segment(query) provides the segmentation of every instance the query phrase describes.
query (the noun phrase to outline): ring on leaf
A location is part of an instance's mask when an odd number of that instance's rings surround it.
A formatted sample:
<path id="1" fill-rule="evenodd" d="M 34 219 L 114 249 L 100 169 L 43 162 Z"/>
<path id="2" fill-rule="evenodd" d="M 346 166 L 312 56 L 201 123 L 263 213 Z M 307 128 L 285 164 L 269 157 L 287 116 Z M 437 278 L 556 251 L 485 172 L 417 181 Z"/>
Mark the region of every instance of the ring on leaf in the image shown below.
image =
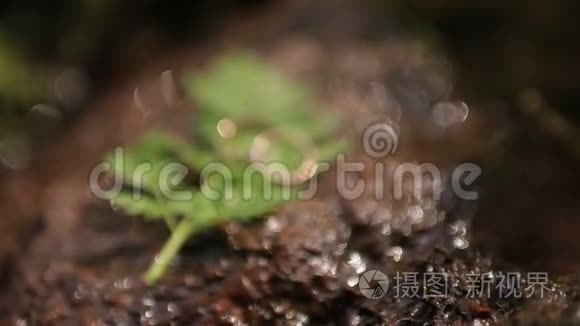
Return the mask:
<path id="1" fill-rule="evenodd" d="M 251 163 L 256 163 L 263 173 L 270 177 L 272 181 L 278 184 L 291 185 L 299 184 L 307 181 L 315 175 L 318 168 L 316 147 L 310 138 L 304 133 L 296 129 L 285 127 L 279 127 L 267 130 L 257 135 L 254 139 L 251 145 L 249 154 Z M 297 168 L 291 170 L 285 165 L 279 162 L 270 162 L 267 158 L 268 152 L 272 150 L 276 141 L 283 141 L 294 147 L 300 151 L 302 157 L 301 162 Z"/>

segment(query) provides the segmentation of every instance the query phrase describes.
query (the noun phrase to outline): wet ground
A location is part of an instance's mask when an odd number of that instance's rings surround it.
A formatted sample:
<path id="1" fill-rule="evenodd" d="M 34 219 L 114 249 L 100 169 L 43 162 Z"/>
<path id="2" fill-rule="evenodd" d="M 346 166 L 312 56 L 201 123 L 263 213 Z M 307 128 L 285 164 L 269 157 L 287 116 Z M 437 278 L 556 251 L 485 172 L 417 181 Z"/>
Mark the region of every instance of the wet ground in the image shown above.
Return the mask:
<path id="1" fill-rule="evenodd" d="M 123 81 L 53 140 L 49 146 L 35 154 L 32 168 L 6 176 L 2 188 L 3 229 L 10 230 L 1 241 L 3 290 L 0 296 L 0 318 L 2 324 L 37 325 L 413 325 L 580 324 L 575 230 L 575 158 L 566 142 L 531 116 L 497 115 L 504 103 L 471 102 L 454 91 L 452 70 L 444 56 L 410 37 L 379 32 L 351 5 L 338 6 L 330 14 L 322 1 L 319 7 L 283 4 L 229 24 L 210 44 L 165 55 L 166 59 L 149 63 L 141 74 Z M 482 164 L 481 201 L 464 202 L 447 191 L 439 202 L 426 190 L 420 198 L 408 194 L 401 200 L 377 200 L 369 193 L 355 200 L 343 200 L 333 188 L 333 171 L 322 176 L 322 189 L 313 200 L 290 203 L 251 223 L 224 223 L 193 238 L 166 275 L 156 286 L 144 286 L 140 277 L 167 236 L 165 227 L 123 215 L 90 195 L 87 187 L 88 173 L 103 154 L 118 144 L 129 143 L 149 125 L 156 123 L 181 135 L 191 103 L 184 100 L 173 108 L 164 108 L 157 86 L 159 73 L 171 68 L 177 74 L 185 69 L 198 69 L 226 45 L 252 47 L 288 75 L 313 85 L 326 106 L 346 117 L 345 132 L 357 142 L 363 129 L 371 123 L 401 113 L 401 143 L 396 154 L 380 160 L 388 167 L 403 162 L 431 162 L 447 172 L 459 162 L 472 161 Z M 445 272 L 453 278 L 453 289 L 446 297 L 400 297 L 392 286 L 382 299 L 365 298 L 358 285 L 359 276 L 369 270 L 379 270 L 391 277 L 404 272 Z M 498 283 L 502 272 L 550 272 L 545 294 L 503 299 L 495 289 L 488 296 L 469 298 L 469 274 L 480 273 Z M 471 105 L 468 120 L 453 129 L 442 129 L 434 123 L 431 113 L 436 102 L 464 100 Z M 135 108 L 133 94 L 134 84 L 147 90 L 145 102 L 154 109 L 156 118 L 145 122 Z M 356 149 L 349 157 L 370 167 L 378 162 Z M 338 17 L 334 23 L 320 21 L 321 14 Z M 363 173 L 351 179 L 375 180 L 373 174 Z M 379 85 L 384 92 L 377 95 L 373 85 Z M 392 174 L 386 173 L 386 184 L 391 184 Z M 420 276 L 418 288 L 427 287 Z"/>

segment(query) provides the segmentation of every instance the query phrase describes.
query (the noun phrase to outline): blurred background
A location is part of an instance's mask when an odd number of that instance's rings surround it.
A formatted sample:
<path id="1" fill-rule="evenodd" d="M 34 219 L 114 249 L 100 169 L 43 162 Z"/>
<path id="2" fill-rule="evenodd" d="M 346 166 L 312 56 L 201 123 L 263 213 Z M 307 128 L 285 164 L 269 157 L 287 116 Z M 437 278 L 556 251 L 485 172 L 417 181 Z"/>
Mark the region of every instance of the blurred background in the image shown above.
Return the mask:
<path id="1" fill-rule="evenodd" d="M 38 216 L 59 216 L 48 220 L 62 228 L 63 220 L 74 219 L 76 201 L 86 193 L 75 191 L 91 165 L 108 149 L 135 136 L 144 126 L 132 114 L 135 88 L 141 89 L 147 105 L 158 106 L 160 73 L 170 70 L 178 81 L 181 71 L 201 66 L 223 48 L 252 47 L 290 72 L 322 86 L 340 78 L 358 82 L 377 81 L 388 86 L 403 108 L 403 115 L 414 117 L 417 134 L 410 150 L 417 160 L 449 162 L 473 161 L 482 166 L 481 197 L 473 217 L 473 243 L 500 258 L 526 268 L 547 270 L 562 274 L 577 272 L 580 259 L 578 186 L 580 151 L 580 77 L 579 1 L 467 1 L 451 0 L 423 1 L 265 1 L 106 0 L 60 1 L 4 0 L 0 5 L 0 182 L 1 232 L 5 233 L 0 248 L 15 248 L 37 222 Z M 430 127 L 431 104 L 448 97 L 460 99 L 470 107 L 470 121 L 459 131 L 441 136 Z M 174 120 L 161 122 L 170 128 L 180 128 Z M 324 62 L 331 62 L 336 68 L 327 68 Z"/>

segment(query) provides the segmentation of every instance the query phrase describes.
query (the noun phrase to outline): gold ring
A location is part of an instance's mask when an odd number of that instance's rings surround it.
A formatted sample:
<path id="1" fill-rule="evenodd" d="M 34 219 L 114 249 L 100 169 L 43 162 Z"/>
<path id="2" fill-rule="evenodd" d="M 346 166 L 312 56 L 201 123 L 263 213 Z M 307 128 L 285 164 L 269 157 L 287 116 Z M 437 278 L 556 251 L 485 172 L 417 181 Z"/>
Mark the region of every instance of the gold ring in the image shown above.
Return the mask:
<path id="1" fill-rule="evenodd" d="M 252 142 L 250 149 L 249 155 L 251 163 L 261 163 L 262 172 L 268 175 L 274 183 L 292 185 L 303 183 L 313 177 L 316 173 L 318 168 L 316 147 L 308 136 L 298 130 L 285 127 L 280 127 L 267 130 L 257 135 Z M 283 140 L 294 146 L 300 150 L 302 154 L 302 162 L 297 168 L 291 171 L 284 165 L 276 162 L 268 163 L 266 159 L 267 154 L 276 140 Z"/>

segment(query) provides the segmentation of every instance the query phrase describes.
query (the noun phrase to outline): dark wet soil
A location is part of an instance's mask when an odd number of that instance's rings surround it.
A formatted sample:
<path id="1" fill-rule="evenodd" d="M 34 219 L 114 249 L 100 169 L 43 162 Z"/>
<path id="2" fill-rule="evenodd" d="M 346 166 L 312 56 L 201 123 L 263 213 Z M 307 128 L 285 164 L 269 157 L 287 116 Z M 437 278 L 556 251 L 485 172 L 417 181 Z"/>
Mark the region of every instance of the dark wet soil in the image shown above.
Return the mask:
<path id="1" fill-rule="evenodd" d="M 326 1 L 316 6 L 282 4 L 255 19 L 241 19 L 212 42 L 254 47 L 288 74 L 317 84 L 322 98 L 349 118 L 348 134 L 355 138 L 364 126 L 394 112 L 370 99 L 370 82 L 378 82 L 388 90 L 388 97 L 404 111 L 402 142 L 397 156 L 387 159 L 387 165 L 405 161 L 434 162 L 445 170 L 466 159 L 485 163 L 491 173 L 484 180 L 482 207 L 461 201 L 447 193 L 439 202 L 427 196 L 396 201 L 378 201 L 369 194 L 352 201 L 341 199 L 328 184 L 313 201 L 290 203 L 269 215 L 248 223 L 225 222 L 193 238 L 158 285 L 146 286 L 140 277 L 168 235 L 163 226 L 122 215 L 87 194 L 86 173 L 100 156 L 115 145 L 130 142 L 144 127 L 132 113 L 131 89 L 108 96 L 44 153 L 40 153 L 34 172 L 21 172 L 2 186 L 3 228 L 10 231 L 0 241 L 1 266 L 0 324 L 13 325 L 483 325 L 509 324 L 552 325 L 580 324 L 579 282 L 574 274 L 576 240 L 570 223 L 575 205 L 561 206 L 562 198 L 568 203 L 575 202 L 575 180 L 563 171 L 541 178 L 536 177 L 561 166 L 566 156 L 552 143 L 549 133 L 537 135 L 539 147 L 524 147 L 530 139 L 524 130 L 536 130 L 532 121 L 502 120 L 500 127 L 481 110 L 473 110 L 463 127 L 445 134 L 429 121 L 432 104 L 454 96 L 447 67 L 422 43 L 373 30 L 372 19 L 362 19 L 352 5 L 343 4 L 329 13 Z M 357 285 L 360 275 L 369 270 L 380 270 L 392 278 L 401 272 L 443 272 L 451 276 L 453 287 L 445 298 L 398 297 L 392 285 L 382 299 L 365 298 Z M 505 273 L 546 271 L 554 272 L 543 297 L 502 298 L 495 290 L 483 298 L 468 297 L 469 274 L 484 274 L 496 282 Z M 154 84 L 168 61 L 178 69 L 205 62 L 222 45 L 187 51 L 186 59 L 171 57 L 166 62 L 151 64 L 153 75 L 140 84 Z M 544 189 L 551 187 L 569 193 L 546 196 Z M 162 123 L 174 131 L 181 128 L 173 119 Z M 323 16 L 337 17 L 337 23 L 320 21 Z M 353 154 L 369 167 L 375 161 Z M 509 140 L 497 145 L 497 133 Z M 357 178 L 372 179 L 371 174 L 360 174 Z M 520 166 L 538 161 L 527 170 Z M 281 21 L 279 12 L 286 12 L 288 17 Z M 419 288 L 426 286 L 419 276 Z M 330 172 L 324 180 L 334 179 Z"/>
<path id="2" fill-rule="evenodd" d="M 573 276 L 545 282 L 545 292 L 516 297 L 502 296 L 496 286 L 506 272 L 528 272 L 486 255 L 469 243 L 471 236 L 468 205 L 445 206 L 444 201 L 436 204 L 426 191 L 420 198 L 407 195 L 400 201 L 378 201 L 370 194 L 354 200 L 345 200 L 328 190 L 312 200 L 295 202 L 285 205 L 264 218 L 245 223 L 227 222 L 199 234 L 189 242 L 166 275 L 155 286 L 146 286 L 140 278 L 167 235 L 163 225 L 145 224 L 137 218 L 123 216 L 104 203 L 95 202 L 81 209 L 83 217 L 60 242 L 50 232 L 31 242 L 29 252 L 7 273 L 9 294 L 3 297 L 3 322 L 21 325 L 382 325 L 491 325 L 513 323 L 542 325 L 579 323 L 580 298 L 577 281 Z M 447 296 L 403 296 L 395 286 L 396 276 L 411 272 L 423 277 L 427 273 L 447 273 L 449 284 Z M 368 270 L 378 270 L 388 275 L 392 283 L 385 295 L 377 299 L 367 298 L 358 287 L 359 277 Z M 488 295 L 470 296 L 472 274 L 484 275 L 494 282 Z M 330 172 L 321 177 L 321 187 L 326 190 L 336 177 Z M 428 289 L 425 279 L 418 276 L 417 289 Z M 368 180 L 375 176 L 362 174 L 354 177 Z M 522 280 L 521 288 L 527 288 L 526 280 Z"/>
<path id="3" fill-rule="evenodd" d="M 506 321 L 532 321 L 539 326 L 551 321 L 578 323 L 577 311 L 580 307 L 576 279 L 570 279 L 547 283 L 548 291 L 542 296 L 507 298 L 499 296 L 495 288 L 488 297 L 468 297 L 469 273 L 483 273 L 497 281 L 501 272 L 521 271 L 496 262 L 472 249 L 461 250 L 449 245 L 456 236 L 457 222 L 444 221 L 434 226 L 405 235 L 394 229 L 396 217 L 371 213 L 373 222 L 362 222 L 342 203 L 331 200 L 312 200 L 289 204 L 266 218 L 249 223 L 226 223 L 197 236 L 186 247 L 168 274 L 155 286 L 145 286 L 139 277 L 153 257 L 156 247 L 162 243 L 163 232 L 153 232 L 151 225 L 145 226 L 116 214 L 105 206 L 86 208 L 86 213 L 98 218 L 98 226 L 87 222 L 77 228 L 66 246 L 72 246 L 65 255 L 52 255 L 42 266 L 34 265 L 39 261 L 25 262 L 14 272 L 10 297 L 4 297 L 4 320 L 19 325 L 362 325 L 492 325 Z M 443 272 L 449 275 L 453 285 L 447 297 L 399 297 L 393 287 L 381 299 L 368 299 L 358 289 L 358 279 L 363 272 L 376 269 L 392 277 L 398 272 Z M 419 277 L 419 287 L 427 286 Z M 436 212 L 425 210 L 425 217 Z"/>

